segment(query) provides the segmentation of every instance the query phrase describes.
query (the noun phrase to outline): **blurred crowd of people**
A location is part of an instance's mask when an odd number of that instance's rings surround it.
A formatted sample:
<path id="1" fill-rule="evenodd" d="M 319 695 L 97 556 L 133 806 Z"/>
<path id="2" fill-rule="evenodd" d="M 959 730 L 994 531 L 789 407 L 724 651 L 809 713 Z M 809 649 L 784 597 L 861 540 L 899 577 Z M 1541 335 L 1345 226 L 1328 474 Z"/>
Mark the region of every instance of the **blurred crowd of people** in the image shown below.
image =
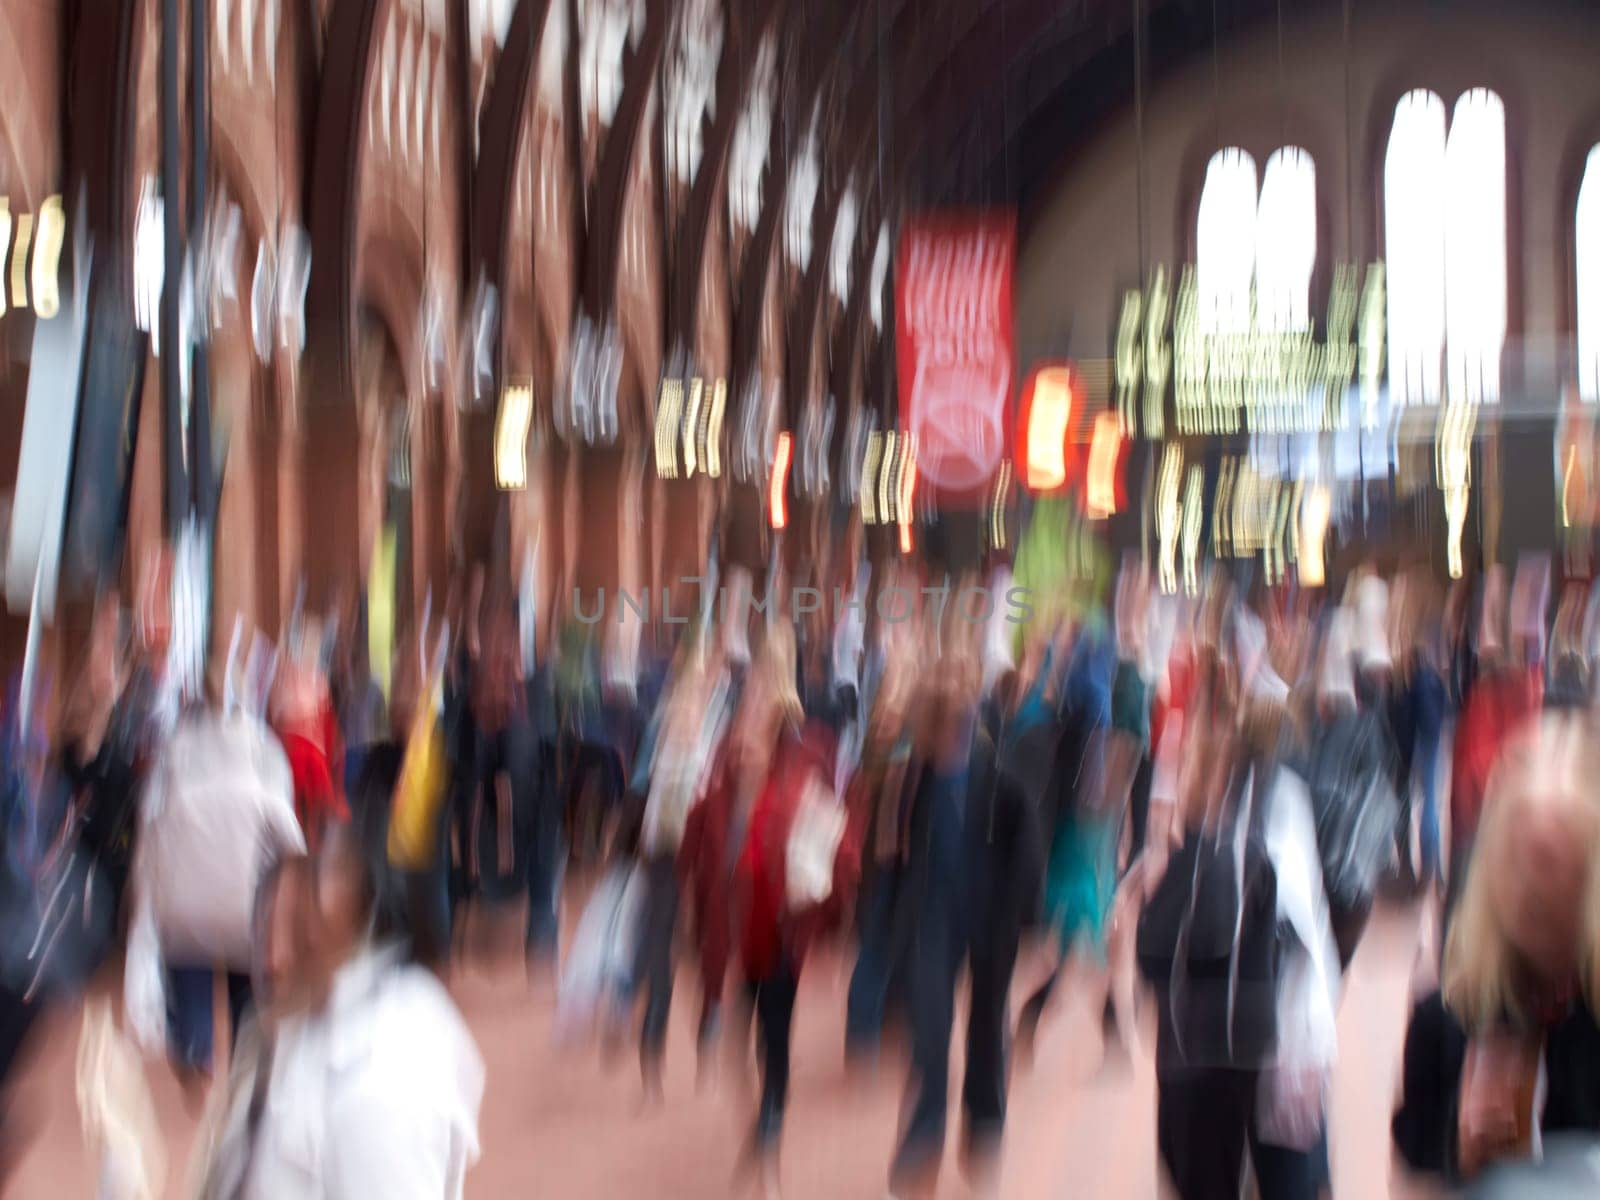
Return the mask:
<path id="1" fill-rule="evenodd" d="M 197 696 L 172 695 L 160 658 L 107 603 L 54 744 L 17 703 L 8 717 L 0 1077 L 7 1077 L 40 1011 L 115 981 L 126 1036 L 166 1054 L 200 1101 L 217 1058 L 212 1018 L 225 994 L 233 1052 L 215 1088 L 195 1176 L 206 1197 L 458 1196 L 475 1148 L 485 1069 L 446 987 L 469 907 L 526 905 L 526 961 L 557 978 L 559 1033 L 636 1049 L 645 1095 L 659 1098 L 679 961 L 692 963 L 702 1071 L 722 1046 L 743 1066 L 754 1038 L 762 1085 L 744 1156 L 760 1186 L 776 1195 L 796 1004 L 808 951 L 824 938 L 853 947 L 842 1052 L 853 1069 L 879 1069 L 883 1046 L 905 1047 L 909 1080 L 899 1139 L 884 1155 L 893 1195 L 933 1195 L 951 1120 L 951 1036 L 965 1038 L 959 1120 L 963 1164 L 980 1185 L 994 1183 L 1011 1065 L 1063 988 L 1089 987 L 1111 1057 L 1153 1027 L 1162 1172 L 1184 1200 L 1233 1198 L 1249 1176 L 1264 1200 L 1330 1195 L 1328 1100 L 1344 981 L 1375 905 L 1388 896 L 1425 904 L 1439 987 L 1411 1015 L 1393 1139 L 1409 1167 L 1458 1184 L 1501 1162 L 1537 1158 L 1552 1137 L 1600 1133 L 1600 811 L 1591 709 L 1600 606 L 1577 584 L 1552 597 L 1548 562 L 1441 589 L 1421 563 L 1367 563 L 1334 595 L 1214 568 L 1198 597 L 1162 596 L 1133 557 L 1113 577 L 1077 583 L 1072 597 L 1036 597 L 1029 622 L 980 621 L 924 603 L 896 624 L 865 603 L 809 621 L 771 609 L 755 619 L 651 627 L 628 654 L 574 624 L 541 659 L 515 596 L 473 593 L 375 667 L 358 625 L 302 620 L 277 649 L 236 636 Z M 153 1159 L 101 1135 L 110 1194 L 136 1196 Z M 104 1083 L 84 1090 L 86 1129 L 111 1130 L 117 1098 Z"/>

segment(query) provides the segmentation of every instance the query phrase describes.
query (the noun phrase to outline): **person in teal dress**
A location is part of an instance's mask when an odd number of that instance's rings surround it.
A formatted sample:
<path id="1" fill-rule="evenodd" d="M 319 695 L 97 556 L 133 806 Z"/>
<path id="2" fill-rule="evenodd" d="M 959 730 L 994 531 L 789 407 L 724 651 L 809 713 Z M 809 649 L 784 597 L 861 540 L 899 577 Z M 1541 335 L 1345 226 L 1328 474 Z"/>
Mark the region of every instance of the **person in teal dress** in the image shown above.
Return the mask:
<path id="1" fill-rule="evenodd" d="M 1046 875 L 1044 903 L 1046 922 L 1057 943 L 1060 959 L 1057 968 L 1024 1006 L 1018 1037 L 1029 1044 L 1068 959 L 1074 952 L 1083 954 L 1095 967 L 1106 967 L 1109 920 L 1116 887 L 1116 858 L 1120 819 L 1120 807 L 1110 804 L 1103 784 L 1107 736 L 1112 724 L 1112 683 L 1116 660 L 1115 648 L 1101 625 L 1085 622 L 1074 642 L 1060 704 L 1063 729 L 1052 787 L 1056 812 Z M 1107 1026 L 1114 1026 L 1114 1015 L 1107 1000 Z"/>

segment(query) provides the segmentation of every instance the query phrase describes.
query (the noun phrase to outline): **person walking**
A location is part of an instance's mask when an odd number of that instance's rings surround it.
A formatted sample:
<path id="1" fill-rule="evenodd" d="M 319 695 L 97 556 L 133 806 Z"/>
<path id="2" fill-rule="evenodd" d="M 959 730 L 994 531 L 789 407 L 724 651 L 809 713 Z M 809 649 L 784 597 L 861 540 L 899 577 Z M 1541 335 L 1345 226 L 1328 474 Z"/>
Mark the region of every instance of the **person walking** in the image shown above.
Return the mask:
<path id="1" fill-rule="evenodd" d="M 189 705 L 153 768 L 143 800 L 131 881 L 131 926 L 125 979 L 126 1005 L 133 1028 L 147 1048 L 158 1041 L 165 1009 L 175 1064 L 192 1086 L 210 1074 L 213 1050 L 214 975 L 219 966 L 225 969 L 232 1027 L 236 1033 L 250 997 L 251 923 L 257 883 L 266 865 L 280 855 L 305 849 L 305 839 L 295 810 L 295 789 L 289 763 L 271 731 L 244 711 L 222 711 L 219 672 L 206 676 L 206 697 Z"/>
<path id="2" fill-rule="evenodd" d="M 1410 1016 L 1403 1057 L 1402 1098 L 1391 1127 L 1395 1146 L 1410 1170 L 1455 1187 L 1470 1181 L 1493 1164 L 1533 1158 L 1543 1138 L 1563 1134 L 1600 1135 L 1600 907 L 1600 806 L 1592 792 L 1600 762 L 1585 718 L 1569 713 L 1547 715 L 1508 741 L 1490 782 L 1475 845 L 1446 945 L 1441 990 L 1421 1000 Z"/>
<path id="3" fill-rule="evenodd" d="M 1041 900 L 1044 860 L 1036 806 L 1038 790 L 1012 763 L 1005 734 L 999 742 L 977 729 L 977 664 L 946 664 L 948 683 L 924 701 L 918 724 L 920 768 L 913 784 L 908 819 L 907 887 L 914 917 L 910 969 L 912 1060 L 904 1122 L 889 1178 L 896 1197 L 932 1196 L 936 1188 L 948 1123 L 950 1038 L 961 970 L 968 968 L 967 1057 L 961 1099 L 965 1120 L 963 1159 L 976 1184 L 988 1180 L 996 1164 L 1007 1112 L 1010 985 L 1023 927 L 1034 919 Z"/>
<path id="4" fill-rule="evenodd" d="M 378 917 L 376 884 L 356 838 L 343 828 L 331 832 L 306 870 L 280 873 L 276 894 L 265 898 L 274 1009 L 250 1056 L 240 1061 L 250 1073 L 230 1088 L 230 1109 L 223 1121 L 224 1143 L 208 1176 L 205 1199 L 273 1200 L 290 1195 L 339 1200 L 380 1196 L 408 1200 L 461 1200 L 467 1168 L 478 1156 L 477 1126 L 485 1079 L 482 1059 L 458 1010 L 436 977 L 421 967 L 405 965 L 402 949 L 385 939 Z"/>

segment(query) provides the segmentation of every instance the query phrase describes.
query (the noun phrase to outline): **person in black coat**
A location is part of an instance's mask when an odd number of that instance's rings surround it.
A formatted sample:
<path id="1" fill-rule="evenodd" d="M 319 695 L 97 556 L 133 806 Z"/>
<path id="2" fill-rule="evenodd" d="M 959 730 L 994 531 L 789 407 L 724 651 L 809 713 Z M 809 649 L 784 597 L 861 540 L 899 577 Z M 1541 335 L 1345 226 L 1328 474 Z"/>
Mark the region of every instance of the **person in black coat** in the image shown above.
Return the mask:
<path id="1" fill-rule="evenodd" d="M 1022 732 L 1001 728 L 998 741 L 979 726 L 976 710 L 962 687 L 955 684 L 932 701 L 923 726 L 934 740 L 923 748 L 925 765 L 913 787 L 906 886 L 915 913 L 911 960 L 912 1077 L 906 1123 L 891 1174 L 896 1196 L 933 1194 L 947 1123 L 950 1038 L 959 973 L 964 962 L 971 972 L 962 1103 L 966 1121 L 964 1153 L 970 1170 L 987 1171 L 995 1164 L 1005 1120 L 1008 1083 L 1009 989 L 1023 928 L 1034 921 L 1043 898 L 1044 852 L 1037 808 L 1039 785 L 1024 767 L 1033 756 L 1017 752 Z"/>

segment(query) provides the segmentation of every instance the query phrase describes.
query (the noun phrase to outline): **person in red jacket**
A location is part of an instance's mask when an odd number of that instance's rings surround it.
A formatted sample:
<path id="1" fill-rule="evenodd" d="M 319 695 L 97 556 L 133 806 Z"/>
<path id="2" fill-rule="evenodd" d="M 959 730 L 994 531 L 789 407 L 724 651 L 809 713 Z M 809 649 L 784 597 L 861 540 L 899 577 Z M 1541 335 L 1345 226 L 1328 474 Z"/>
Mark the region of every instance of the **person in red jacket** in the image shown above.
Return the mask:
<path id="1" fill-rule="evenodd" d="M 1497 658 L 1486 661 L 1460 715 L 1454 741 L 1451 798 L 1451 865 L 1447 913 L 1453 909 L 1465 877 L 1490 776 L 1508 739 L 1539 713 L 1543 698 L 1543 674 L 1537 666 L 1519 667 Z"/>
<path id="2" fill-rule="evenodd" d="M 320 660 L 321 628 L 313 622 L 275 682 L 271 722 L 288 758 L 294 783 L 296 812 L 310 848 L 316 849 L 322 830 L 330 823 L 348 821 L 348 810 L 343 792 L 343 743 L 328 681 Z"/>
<path id="3" fill-rule="evenodd" d="M 857 839 L 846 829 L 833 847 L 833 877 L 823 889 L 789 879 L 790 847 L 803 813 L 804 838 L 825 825 L 808 806 L 836 803 L 831 793 L 833 736 L 817 726 L 803 729 L 795 681 L 792 631 L 781 625 L 769 633 L 705 798 L 689 813 L 677 862 L 693 912 L 704 996 L 700 1029 L 702 1054 L 718 1026 L 730 958 L 737 952 L 739 969 L 759 1026 L 763 1065 L 763 1097 L 752 1149 L 770 1167 L 787 1097 L 790 1027 L 799 973 L 807 948 L 818 932 L 837 918 L 858 872 Z"/>
<path id="4" fill-rule="evenodd" d="M 800 975 L 808 948 L 818 935 L 837 924 L 859 875 L 859 840 L 846 824 L 845 812 L 831 789 L 836 739 L 820 722 L 811 722 L 799 733 L 786 729 L 775 752 L 772 771 L 754 808 L 736 873 L 737 908 L 742 914 L 739 959 L 746 994 L 755 1012 L 762 1063 L 762 1093 L 753 1142 L 755 1153 L 768 1159 L 777 1148 L 787 1097 L 792 1019 Z M 823 879 L 806 868 L 831 864 Z"/>

